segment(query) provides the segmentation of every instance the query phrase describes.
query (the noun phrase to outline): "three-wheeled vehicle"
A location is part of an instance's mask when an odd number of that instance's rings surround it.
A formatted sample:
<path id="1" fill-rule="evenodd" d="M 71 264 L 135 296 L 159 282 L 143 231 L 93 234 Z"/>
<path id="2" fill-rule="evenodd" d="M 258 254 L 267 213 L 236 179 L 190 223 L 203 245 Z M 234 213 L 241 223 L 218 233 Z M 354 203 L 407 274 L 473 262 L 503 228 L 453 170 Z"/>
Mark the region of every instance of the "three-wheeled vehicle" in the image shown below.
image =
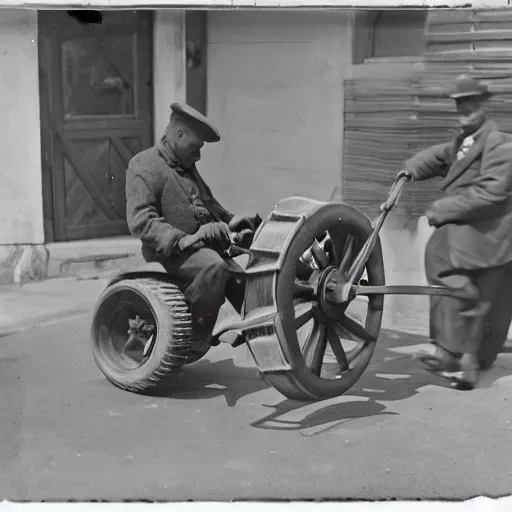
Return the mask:
<path id="1" fill-rule="evenodd" d="M 386 286 L 383 259 L 379 233 L 386 217 L 401 195 L 407 177 L 399 174 L 393 184 L 374 226 L 359 209 L 347 204 L 322 202 L 302 197 L 292 197 L 281 200 L 258 228 L 248 251 L 248 263 L 239 278 L 245 279 L 246 289 L 241 315 L 235 314 L 217 322 L 213 336 L 218 342 L 245 343 L 259 370 L 272 386 L 288 398 L 298 400 L 323 400 L 343 394 L 355 384 L 370 362 L 380 332 L 385 294 L 464 296 L 449 288 L 430 286 Z M 173 375 L 185 366 L 203 358 L 213 345 L 194 335 L 190 310 L 181 291 L 165 272 L 134 272 L 121 272 L 110 281 L 95 305 L 91 329 L 94 358 L 103 374 L 116 386 L 132 392 L 146 393 L 159 386 L 172 386 Z M 240 253 L 233 244 L 228 260 Z"/>

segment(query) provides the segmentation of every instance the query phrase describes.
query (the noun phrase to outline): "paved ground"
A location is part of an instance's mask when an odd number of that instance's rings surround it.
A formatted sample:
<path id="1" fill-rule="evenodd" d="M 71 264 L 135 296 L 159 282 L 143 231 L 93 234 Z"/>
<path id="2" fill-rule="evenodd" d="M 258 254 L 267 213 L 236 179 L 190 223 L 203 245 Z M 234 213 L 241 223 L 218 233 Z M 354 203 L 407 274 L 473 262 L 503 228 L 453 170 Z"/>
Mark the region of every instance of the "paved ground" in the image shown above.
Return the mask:
<path id="1" fill-rule="evenodd" d="M 174 387 L 161 397 L 144 397 L 118 390 L 103 378 L 92 359 L 88 338 L 89 320 L 86 316 L 0 338 L 0 499 L 21 500 L 60 500 L 123 499 L 196 500 L 336 498 L 465 499 L 478 495 L 494 496 L 512 493 L 512 462 L 510 443 L 512 432 L 512 354 L 501 355 L 495 368 L 484 377 L 478 390 L 467 393 L 447 389 L 413 362 L 407 354 L 418 339 L 384 332 L 370 368 L 356 386 L 345 396 L 312 405 L 288 401 L 259 378 L 245 347 L 220 346 L 177 378 Z"/>
<path id="2" fill-rule="evenodd" d="M 9 286 L 0 286 L 0 336 L 23 329 L 32 328 L 50 322 L 59 321 L 64 317 L 77 314 L 82 315 L 91 311 L 95 300 L 106 283 L 106 279 L 78 280 L 74 278 L 57 278 L 39 282 L 29 283 L 19 287 L 15 285 Z"/>

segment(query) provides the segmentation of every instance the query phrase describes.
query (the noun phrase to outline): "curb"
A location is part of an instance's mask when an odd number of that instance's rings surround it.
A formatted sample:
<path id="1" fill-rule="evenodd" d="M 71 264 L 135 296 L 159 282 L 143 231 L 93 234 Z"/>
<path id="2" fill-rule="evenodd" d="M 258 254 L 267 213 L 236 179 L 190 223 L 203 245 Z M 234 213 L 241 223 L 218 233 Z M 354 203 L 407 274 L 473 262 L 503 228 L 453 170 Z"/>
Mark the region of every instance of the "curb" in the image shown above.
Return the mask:
<path id="1" fill-rule="evenodd" d="M 55 242 L 43 244 L 0 244 L 0 285 L 17 285 L 63 277 L 75 277 L 106 272 L 123 270 L 145 263 L 141 251 L 141 242 L 136 238 L 129 236 L 121 236 L 77 241 L 61 242 Z"/>
<path id="2" fill-rule="evenodd" d="M 45 316 L 28 324 L 26 322 L 13 324 L 4 326 L 0 326 L 0 338 L 7 337 L 17 333 L 29 331 L 54 325 L 76 319 L 82 318 L 92 313 L 92 307 L 83 308 L 60 312 Z"/>

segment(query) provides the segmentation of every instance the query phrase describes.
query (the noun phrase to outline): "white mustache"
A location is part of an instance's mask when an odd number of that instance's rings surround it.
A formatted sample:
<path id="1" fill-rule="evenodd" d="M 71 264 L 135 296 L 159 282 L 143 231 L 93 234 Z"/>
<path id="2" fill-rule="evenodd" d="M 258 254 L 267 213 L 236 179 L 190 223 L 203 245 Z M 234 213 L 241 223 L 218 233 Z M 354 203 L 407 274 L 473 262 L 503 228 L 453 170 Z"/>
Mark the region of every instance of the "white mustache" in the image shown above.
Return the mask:
<path id="1" fill-rule="evenodd" d="M 482 114 L 481 110 L 474 112 L 468 116 L 461 116 L 459 117 L 459 121 L 461 125 L 465 125 L 469 124 L 480 117 Z"/>

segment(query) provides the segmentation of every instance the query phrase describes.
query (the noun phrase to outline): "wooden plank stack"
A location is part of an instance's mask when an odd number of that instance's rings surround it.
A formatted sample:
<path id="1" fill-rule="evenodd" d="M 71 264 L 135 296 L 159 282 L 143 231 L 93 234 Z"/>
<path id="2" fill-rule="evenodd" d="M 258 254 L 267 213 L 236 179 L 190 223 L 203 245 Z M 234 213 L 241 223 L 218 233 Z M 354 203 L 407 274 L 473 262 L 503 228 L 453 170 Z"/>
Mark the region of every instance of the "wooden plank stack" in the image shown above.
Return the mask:
<path id="1" fill-rule="evenodd" d="M 452 82 L 457 75 L 467 73 L 488 83 L 490 90 L 496 95 L 488 102 L 488 111 L 506 132 L 512 130 L 512 10 L 490 10 L 462 11 L 448 12 L 436 11 L 430 13 L 428 19 L 425 62 L 426 66 L 420 94 L 420 118 L 434 116 L 443 126 L 445 130 L 453 118 L 453 106 L 448 99 L 444 99 Z M 434 100 L 437 104 L 438 111 L 431 108 Z"/>
<path id="2" fill-rule="evenodd" d="M 345 82 L 345 120 L 343 186 L 343 199 L 361 209 L 371 216 L 377 215 L 379 206 L 385 199 L 392 181 L 399 170 L 403 167 L 404 161 L 417 151 L 429 145 L 432 134 L 418 123 L 418 104 L 416 96 L 419 83 L 413 79 L 407 80 L 353 80 Z M 408 186 L 395 210 L 409 217 L 421 215 L 422 205 L 418 204 L 419 194 L 432 199 L 432 192 L 435 188 L 431 183 Z"/>
<path id="3" fill-rule="evenodd" d="M 488 110 L 504 131 L 512 132 L 512 10 L 473 10 L 455 10 L 451 11 L 431 11 L 428 17 L 426 35 L 425 71 L 406 80 L 381 79 L 349 80 L 345 82 L 345 128 L 343 182 L 343 200 L 360 208 L 372 217 L 378 213 L 378 207 L 385 197 L 392 180 L 406 159 L 418 151 L 430 145 L 445 141 L 450 137 L 457 122 L 453 101 L 446 96 L 455 77 L 465 72 L 487 82 L 491 91 L 496 95 L 488 102 Z M 435 181 L 414 184 L 407 187 L 395 211 L 403 214 L 406 220 L 418 217 L 438 195 L 439 182 Z"/>

